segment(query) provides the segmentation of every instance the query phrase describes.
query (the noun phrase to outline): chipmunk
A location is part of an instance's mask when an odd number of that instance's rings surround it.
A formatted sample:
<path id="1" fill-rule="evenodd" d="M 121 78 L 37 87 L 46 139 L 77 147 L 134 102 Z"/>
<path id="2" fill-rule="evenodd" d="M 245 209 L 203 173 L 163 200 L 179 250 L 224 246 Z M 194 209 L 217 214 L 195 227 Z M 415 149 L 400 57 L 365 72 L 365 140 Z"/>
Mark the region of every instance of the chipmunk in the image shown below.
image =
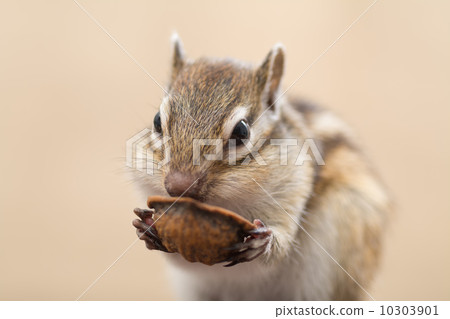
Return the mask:
<path id="1" fill-rule="evenodd" d="M 248 239 L 240 249 L 235 251 L 228 268 L 218 264 L 211 266 L 186 261 L 177 253 L 167 253 L 170 276 L 179 298 L 185 300 L 358 300 L 371 298 L 366 289 L 374 276 L 379 260 L 385 226 L 388 220 L 391 204 L 388 194 L 359 148 L 348 127 L 329 111 L 295 99 L 288 99 L 280 92 L 285 62 L 285 51 L 282 45 L 275 45 L 258 67 L 230 59 L 202 58 L 191 60 L 185 57 L 181 41 L 174 36 L 171 72 L 167 92 L 154 119 L 153 134 L 170 137 L 166 143 L 153 146 L 153 161 L 161 162 L 170 155 L 170 160 L 151 175 L 136 171 L 136 181 L 145 195 L 186 196 L 236 212 L 258 226 L 258 234 Z M 193 145 L 195 139 L 222 139 L 221 159 L 204 161 L 194 166 Z M 154 219 L 136 220 L 137 233 L 150 250 L 166 251 L 154 229 L 147 235 L 144 227 L 150 227 Z M 298 163 L 298 153 L 304 154 L 305 141 L 313 141 L 323 161 L 322 166 L 311 154 L 314 148 L 307 149 L 307 159 Z M 203 145 L 199 148 L 201 159 L 216 151 L 216 145 Z M 291 141 L 283 146 L 279 143 L 284 139 Z"/>

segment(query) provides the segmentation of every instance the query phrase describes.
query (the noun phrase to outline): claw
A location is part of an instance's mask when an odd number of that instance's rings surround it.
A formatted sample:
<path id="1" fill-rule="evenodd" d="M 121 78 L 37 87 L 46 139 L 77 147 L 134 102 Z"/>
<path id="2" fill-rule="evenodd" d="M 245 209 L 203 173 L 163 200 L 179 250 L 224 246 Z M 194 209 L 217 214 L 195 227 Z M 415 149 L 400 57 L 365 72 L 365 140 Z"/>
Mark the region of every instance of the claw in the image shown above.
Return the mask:
<path id="1" fill-rule="evenodd" d="M 151 250 L 160 250 L 166 252 L 167 252 L 167 250 L 163 245 L 159 239 L 154 237 L 149 236 L 147 233 L 140 231 L 142 230 L 137 229 L 136 232 L 136 233 L 139 238 L 140 239 L 145 241 L 146 245 L 147 248 Z"/>
<path id="2" fill-rule="evenodd" d="M 261 227 L 263 228 L 257 228 L 248 232 L 248 234 L 253 235 L 263 235 L 270 234 L 271 232 L 271 230 L 265 227 Z"/>
<path id="3" fill-rule="evenodd" d="M 134 211 L 135 214 L 140 218 L 144 220 L 146 218 L 152 218 L 154 211 L 147 209 L 135 208 Z"/>
<path id="4" fill-rule="evenodd" d="M 234 262 L 230 262 L 229 264 L 224 265 L 224 267 L 230 267 L 235 265 L 239 263 L 238 261 L 232 261 Z"/>
<path id="5" fill-rule="evenodd" d="M 255 259 L 265 252 L 265 248 L 260 250 L 256 250 L 256 251 L 251 250 L 247 250 L 237 256 L 234 256 L 225 261 L 231 263 L 224 265 L 224 267 L 230 267 L 243 262 L 249 262 Z"/>
<path id="6" fill-rule="evenodd" d="M 223 266 L 230 267 L 243 262 L 248 262 L 253 260 L 261 255 L 265 252 L 273 237 L 272 230 L 266 227 L 259 219 L 255 219 L 254 223 L 258 228 L 248 232 L 249 236 L 244 239 L 244 242 L 232 246 L 226 249 L 232 252 L 232 256 L 224 261 L 229 263 Z"/>
<path id="7" fill-rule="evenodd" d="M 225 250 L 234 251 L 240 251 L 246 249 L 245 243 L 239 243 L 237 244 L 236 244 L 230 247 L 225 248 Z"/>
<path id="8" fill-rule="evenodd" d="M 153 212 L 149 210 L 145 210 L 137 208 L 133 211 L 144 220 L 136 219 L 132 222 L 133 226 L 137 228 L 136 233 L 140 240 L 144 240 L 148 249 L 153 250 L 159 250 L 165 252 L 169 252 L 163 245 L 161 240 L 157 234 L 156 230 L 153 226 L 154 221 L 151 216 Z"/>
<path id="9" fill-rule="evenodd" d="M 145 223 L 138 219 L 134 219 L 132 224 L 138 229 L 142 231 L 143 231 L 143 233 L 147 234 L 151 237 L 153 237 L 157 239 L 159 239 L 159 238 L 156 233 L 156 229 L 151 225 L 149 225 Z"/>

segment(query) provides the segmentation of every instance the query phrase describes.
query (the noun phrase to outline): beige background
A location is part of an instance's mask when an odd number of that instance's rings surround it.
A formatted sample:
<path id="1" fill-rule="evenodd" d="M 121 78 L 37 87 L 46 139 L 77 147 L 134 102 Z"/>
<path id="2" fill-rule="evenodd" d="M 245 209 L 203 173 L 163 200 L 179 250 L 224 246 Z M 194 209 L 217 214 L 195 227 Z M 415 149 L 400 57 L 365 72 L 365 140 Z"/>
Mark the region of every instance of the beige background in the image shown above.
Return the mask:
<path id="1" fill-rule="evenodd" d="M 0 299 L 76 299 L 136 238 L 131 222 L 133 207 L 145 205 L 123 173 L 126 139 L 150 124 L 163 94 L 155 84 L 73 1 L 2 1 L 0 5 L 0 146 Z M 397 213 L 387 234 L 386 247 L 382 268 L 371 290 L 376 299 L 450 299 L 450 168 L 449 121 L 450 115 L 450 3 L 446 1 L 393 1 L 381 0 L 301 78 L 289 93 L 299 95 L 333 109 L 353 126 L 397 201 Z M 165 83 L 168 74 L 170 33 L 177 29 L 191 58 L 202 55 L 229 56 L 259 63 L 274 43 L 281 41 L 287 48 L 286 88 L 293 81 L 370 5 L 371 1 L 255 1 L 246 3 L 229 1 L 218 4 L 210 2 L 90 1 L 82 0 L 82 4 L 159 82 Z M 91 300 L 118 299 L 164 300 L 173 298 L 160 252 L 148 252 L 141 241 L 129 249 L 83 298 Z"/>

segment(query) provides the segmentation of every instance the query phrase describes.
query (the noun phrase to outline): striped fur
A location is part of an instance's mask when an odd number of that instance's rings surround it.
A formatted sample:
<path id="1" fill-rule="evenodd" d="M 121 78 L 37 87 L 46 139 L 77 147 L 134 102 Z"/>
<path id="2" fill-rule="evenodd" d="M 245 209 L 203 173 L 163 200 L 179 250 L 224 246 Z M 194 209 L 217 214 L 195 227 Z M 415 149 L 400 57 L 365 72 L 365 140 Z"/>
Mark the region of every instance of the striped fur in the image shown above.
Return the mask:
<path id="1" fill-rule="evenodd" d="M 274 48 L 258 68 L 231 60 L 208 59 L 186 60 L 182 53 L 181 43 L 176 43 L 169 93 L 161 107 L 166 115 L 162 134 L 170 136 L 171 162 L 151 177 L 136 171 L 136 179 L 145 195 L 165 194 L 164 178 L 172 169 L 200 176 L 200 191 L 205 202 L 230 209 L 251 220 L 259 218 L 273 231 L 274 239 L 264 255 L 251 262 L 225 268 L 220 265 L 209 266 L 189 263 L 176 254 L 168 255 L 171 278 L 181 299 L 222 300 L 346 300 L 368 299 L 368 295 L 357 285 L 369 290 L 380 256 L 382 237 L 390 209 L 390 199 L 362 153 L 347 126 L 329 111 L 301 102 L 282 97 L 274 104 L 279 97 L 284 61 L 284 50 L 280 47 Z M 325 161 L 323 166 L 308 161 L 299 167 L 290 160 L 286 166 L 279 165 L 279 147 L 267 142 L 258 150 L 267 165 L 259 165 L 253 158 L 244 164 L 248 151 L 241 147 L 237 165 L 230 165 L 225 159 L 196 166 L 192 165 L 192 142 L 194 138 L 219 138 L 228 139 L 234 118 L 233 114 L 244 114 L 250 125 L 252 139 L 296 138 L 300 144 L 288 148 L 289 155 L 298 154 L 303 140 L 310 138 L 316 142 Z M 154 160 L 163 160 L 164 149 L 155 149 Z M 213 152 L 212 145 L 201 148 L 202 155 Z M 336 261 L 351 275 L 353 280 L 334 262 Z"/>

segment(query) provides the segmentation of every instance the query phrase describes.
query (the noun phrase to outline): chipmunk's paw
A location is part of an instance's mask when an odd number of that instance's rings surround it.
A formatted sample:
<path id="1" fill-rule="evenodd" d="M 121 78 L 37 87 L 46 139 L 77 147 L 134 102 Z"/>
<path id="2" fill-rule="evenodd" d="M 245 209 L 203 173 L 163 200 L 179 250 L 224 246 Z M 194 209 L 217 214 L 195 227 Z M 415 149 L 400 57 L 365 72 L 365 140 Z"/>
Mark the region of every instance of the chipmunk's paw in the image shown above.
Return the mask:
<path id="1" fill-rule="evenodd" d="M 230 267 L 235 265 L 239 263 L 248 262 L 253 260 L 258 257 L 269 249 L 273 236 L 271 229 L 266 227 L 261 220 L 255 219 L 253 223 L 258 227 L 254 230 L 250 231 L 248 236 L 243 243 L 240 243 L 229 248 L 234 254 L 225 262 L 230 262 L 224 267 Z"/>
<path id="2" fill-rule="evenodd" d="M 140 240 L 144 240 L 148 249 L 153 250 L 158 250 L 168 252 L 168 251 L 164 246 L 161 241 L 154 226 L 153 227 L 154 221 L 152 217 L 153 211 L 146 209 L 135 208 L 134 213 L 142 219 L 135 219 L 132 223 L 135 228 L 136 226 L 136 233 Z"/>

